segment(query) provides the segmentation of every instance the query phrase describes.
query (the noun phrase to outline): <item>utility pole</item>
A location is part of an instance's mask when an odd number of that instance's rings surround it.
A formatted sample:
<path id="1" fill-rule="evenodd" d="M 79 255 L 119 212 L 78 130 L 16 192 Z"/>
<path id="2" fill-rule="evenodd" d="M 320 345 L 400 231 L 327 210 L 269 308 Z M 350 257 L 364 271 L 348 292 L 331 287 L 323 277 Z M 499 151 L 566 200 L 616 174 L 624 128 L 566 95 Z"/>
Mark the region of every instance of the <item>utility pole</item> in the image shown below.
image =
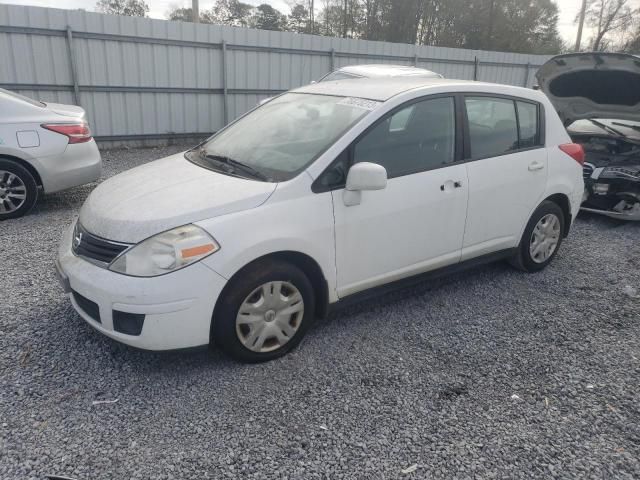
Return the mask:
<path id="1" fill-rule="evenodd" d="M 491 0 L 489 14 L 489 22 L 487 34 L 486 44 L 485 48 L 488 50 L 492 50 L 492 42 L 494 22 L 494 18 L 495 0 Z"/>
<path id="2" fill-rule="evenodd" d="M 193 23 L 200 23 L 199 8 L 199 0 L 192 0 L 192 9 Z"/>
<path id="3" fill-rule="evenodd" d="M 582 37 L 583 29 L 585 18 L 587 4 L 587 0 L 583 0 L 581 9 L 580 13 L 578 29 L 575 48 L 575 52 L 579 52 L 580 50 Z"/>

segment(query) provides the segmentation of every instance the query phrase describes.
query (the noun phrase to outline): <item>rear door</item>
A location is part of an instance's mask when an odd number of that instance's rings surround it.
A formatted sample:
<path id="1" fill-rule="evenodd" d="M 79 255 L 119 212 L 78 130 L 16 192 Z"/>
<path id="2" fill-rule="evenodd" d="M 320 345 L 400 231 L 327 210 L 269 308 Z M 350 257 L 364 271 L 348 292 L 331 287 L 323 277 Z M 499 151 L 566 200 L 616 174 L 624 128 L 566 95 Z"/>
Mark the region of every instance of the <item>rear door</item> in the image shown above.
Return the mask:
<path id="1" fill-rule="evenodd" d="M 467 120 L 466 124 L 465 149 L 468 156 L 467 171 L 469 186 L 469 202 L 461 260 L 517 246 L 522 231 L 532 211 L 542 199 L 546 187 L 547 175 L 547 154 L 544 143 L 543 107 L 537 103 L 508 97 L 468 94 L 464 99 Z"/>

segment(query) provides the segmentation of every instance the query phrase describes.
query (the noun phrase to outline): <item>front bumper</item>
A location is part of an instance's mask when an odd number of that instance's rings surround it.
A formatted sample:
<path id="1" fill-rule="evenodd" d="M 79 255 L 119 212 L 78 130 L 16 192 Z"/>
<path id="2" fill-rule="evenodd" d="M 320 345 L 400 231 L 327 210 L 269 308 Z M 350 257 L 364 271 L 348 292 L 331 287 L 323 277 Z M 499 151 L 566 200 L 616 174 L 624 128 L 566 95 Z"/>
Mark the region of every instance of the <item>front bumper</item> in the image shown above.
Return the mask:
<path id="1" fill-rule="evenodd" d="M 640 221 L 640 208 L 635 208 L 627 211 L 619 212 L 612 210 L 605 210 L 586 207 L 581 207 L 582 211 L 594 213 L 622 220 L 636 221 Z"/>
<path id="2" fill-rule="evenodd" d="M 581 210 L 623 220 L 640 221 L 640 181 L 625 179 L 620 179 L 601 176 L 603 168 L 598 168 L 593 173 L 585 182 L 585 190 Z"/>
<path id="3" fill-rule="evenodd" d="M 227 281 L 202 263 L 197 263 L 178 271 L 161 276 L 148 278 L 132 277 L 113 272 L 95 265 L 75 255 L 71 250 L 72 227 L 65 234 L 61 243 L 56 264 L 63 286 L 66 280 L 72 305 L 82 318 L 94 328 L 112 339 L 144 350 L 170 350 L 202 346 L 209 343 L 211 322 L 216 301 Z M 118 331 L 118 321 L 114 326 L 114 316 L 143 318 L 141 333 L 134 335 Z"/>

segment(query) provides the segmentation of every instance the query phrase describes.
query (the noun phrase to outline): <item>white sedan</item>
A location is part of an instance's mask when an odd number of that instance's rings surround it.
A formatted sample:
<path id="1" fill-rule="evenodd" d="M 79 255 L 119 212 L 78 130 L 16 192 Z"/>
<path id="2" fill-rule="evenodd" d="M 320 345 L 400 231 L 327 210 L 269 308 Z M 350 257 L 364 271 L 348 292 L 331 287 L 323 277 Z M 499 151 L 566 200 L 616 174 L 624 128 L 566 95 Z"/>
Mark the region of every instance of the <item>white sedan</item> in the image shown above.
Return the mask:
<path id="1" fill-rule="evenodd" d="M 0 88 L 0 220 L 19 217 L 27 213 L 35 205 L 40 192 L 51 193 L 92 182 L 98 179 L 101 173 L 101 157 L 86 120 L 85 111 L 77 106 L 40 102 Z"/>
<path id="2" fill-rule="evenodd" d="M 115 340 L 144 349 L 163 350 L 215 344 L 238 360 L 256 362 L 276 358 L 297 345 L 314 320 L 338 302 L 423 274 L 452 270 L 501 258 L 528 272 L 540 271 L 553 260 L 578 211 L 583 193 L 583 148 L 572 143 L 545 94 L 530 89 L 474 82 L 417 78 L 388 78 L 322 82 L 286 93 L 246 114 L 192 150 L 140 166 L 105 181 L 92 192 L 61 242 L 56 268 L 75 309 L 94 328 Z"/>

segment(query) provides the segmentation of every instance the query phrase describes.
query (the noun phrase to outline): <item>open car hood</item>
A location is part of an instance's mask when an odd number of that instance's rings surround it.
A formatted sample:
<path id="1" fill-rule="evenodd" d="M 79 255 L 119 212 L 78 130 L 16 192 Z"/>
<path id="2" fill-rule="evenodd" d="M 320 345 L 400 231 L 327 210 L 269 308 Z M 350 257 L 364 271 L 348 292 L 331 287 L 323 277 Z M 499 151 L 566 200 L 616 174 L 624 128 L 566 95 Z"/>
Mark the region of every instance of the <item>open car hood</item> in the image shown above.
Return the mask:
<path id="1" fill-rule="evenodd" d="M 613 118 L 623 120 L 638 120 L 640 116 L 640 57 L 627 54 L 591 52 L 560 55 L 549 60 L 535 74 L 541 90 L 546 94 L 553 104 L 565 125 L 570 125 L 574 120 L 593 118 Z"/>

